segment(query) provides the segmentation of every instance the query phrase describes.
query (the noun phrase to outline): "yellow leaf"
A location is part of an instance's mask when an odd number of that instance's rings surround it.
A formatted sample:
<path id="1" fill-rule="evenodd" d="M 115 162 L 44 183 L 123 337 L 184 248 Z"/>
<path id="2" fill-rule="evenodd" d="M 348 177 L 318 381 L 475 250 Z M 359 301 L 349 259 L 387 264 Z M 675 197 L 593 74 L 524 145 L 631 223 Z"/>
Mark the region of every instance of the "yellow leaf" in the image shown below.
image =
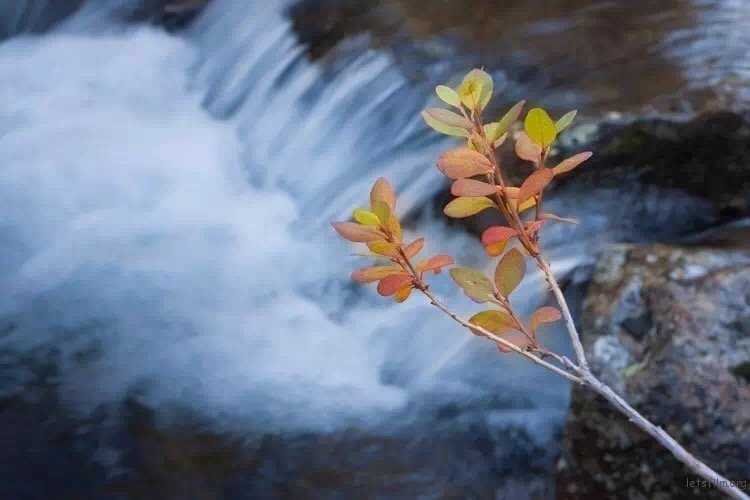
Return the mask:
<path id="1" fill-rule="evenodd" d="M 368 242 L 367 245 L 370 250 L 371 251 L 376 254 L 389 257 L 393 257 L 399 254 L 399 250 L 398 246 L 392 243 L 388 242 L 384 240 L 378 240 L 376 241 Z"/>
<path id="2" fill-rule="evenodd" d="M 447 104 L 456 107 L 460 107 L 461 101 L 459 96 L 456 91 L 451 88 L 444 85 L 440 85 L 435 88 L 436 93 L 441 100 Z"/>
<path id="3" fill-rule="evenodd" d="M 501 335 L 510 331 L 517 329 L 515 323 L 510 315 L 504 312 L 496 310 L 487 310 L 476 314 L 469 319 L 469 323 L 476 325 L 495 334 Z"/>
<path id="4" fill-rule="evenodd" d="M 555 124 L 546 111 L 540 108 L 534 108 L 528 112 L 524 124 L 526 133 L 532 141 L 543 148 L 549 147 L 554 141 L 557 135 Z"/>
<path id="5" fill-rule="evenodd" d="M 386 228 L 387 230 L 397 242 L 400 242 L 402 238 L 402 230 L 400 222 L 398 218 L 394 213 L 389 218 L 386 224 Z"/>
<path id="6" fill-rule="evenodd" d="M 489 301 L 494 295 L 494 289 L 491 282 L 482 272 L 472 268 L 466 267 L 456 267 L 450 270 L 450 275 L 459 287 L 461 287 L 466 295 L 475 302 L 480 303 Z"/>
<path id="7" fill-rule="evenodd" d="M 464 117 L 448 110 L 437 108 L 429 108 L 421 112 L 425 122 L 436 131 L 447 135 L 459 137 L 469 137 L 472 124 Z"/>
<path id="8" fill-rule="evenodd" d="M 444 209 L 444 213 L 448 216 L 454 218 L 462 218 L 474 215 L 488 208 L 496 207 L 495 203 L 487 197 L 459 197 L 451 201 Z"/>
<path id="9" fill-rule="evenodd" d="M 483 110 L 492 96 L 493 90 L 493 81 L 490 75 L 481 69 L 474 69 L 465 76 L 457 91 L 462 103 L 468 108 L 472 110 Z"/>
<path id="10" fill-rule="evenodd" d="M 521 282 L 525 273 L 525 260 L 522 254 L 515 247 L 503 256 L 499 262 L 495 272 L 495 283 L 501 295 L 507 297 Z"/>
<path id="11" fill-rule="evenodd" d="M 485 250 L 488 256 L 495 257 L 502 254 L 508 243 L 508 240 L 504 241 L 501 241 L 489 244 L 485 246 Z"/>
<path id="12" fill-rule="evenodd" d="M 354 210 L 353 215 L 354 220 L 361 224 L 368 226 L 379 226 L 381 223 L 381 219 L 374 213 L 364 209 L 359 208 Z"/>
<path id="13" fill-rule="evenodd" d="M 372 205 L 372 212 L 378 219 L 380 224 L 387 226 L 389 221 L 391 217 L 391 211 L 389 205 L 384 201 L 375 201 Z"/>
<path id="14" fill-rule="evenodd" d="M 410 283 L 403 287 L 398 290 L 394 295 L 394 299 L 397 303 L 401 303 L 408 299 L 413 289 L 413 284 Z"/>

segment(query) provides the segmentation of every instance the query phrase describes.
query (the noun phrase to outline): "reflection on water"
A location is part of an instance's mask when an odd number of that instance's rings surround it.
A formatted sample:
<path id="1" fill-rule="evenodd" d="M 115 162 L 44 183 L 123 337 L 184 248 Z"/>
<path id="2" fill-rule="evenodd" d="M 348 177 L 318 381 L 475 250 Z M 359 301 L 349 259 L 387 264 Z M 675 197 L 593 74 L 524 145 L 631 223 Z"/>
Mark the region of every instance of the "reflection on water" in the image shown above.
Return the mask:
<path id="1" fill-rule="evenodd" d="M 427 10 L 421 0 L 387 0 L 383 2 L 346 2 L 349 7 L 341 7 L 339 2 L 309 0 L 293 11 L 300 29 L 316 37 L 307 41 L 314 47 L 325 47 L 346 33 L 368 30 L 374 34 L 374 44 L 389 46 L 414 77 L 424 77 L 424 67 L 414 62 L 433 62 L 437 72 L 453 73 L 478 64 L 505 74 L 509 84 L 506 91 L 516 96 L 553 100 L 560 106 L 582 106 L 590 112 L 595 108 L 636 111 L 651 106 L 660 110 L 685 109 L 735 103 L 748 104 L 750 96 L 744 88 L 750 74 L 750 29 L 750 3 L 742 0 L 704 0 L 624 1 L 558 0 L 549 1 L 451 0 L 432 2 Z M 320 5 L 329 6 L 324 23 L 315 24 L 315 15 Z M 350 6 L 362 3 L 360 10 Z"/>

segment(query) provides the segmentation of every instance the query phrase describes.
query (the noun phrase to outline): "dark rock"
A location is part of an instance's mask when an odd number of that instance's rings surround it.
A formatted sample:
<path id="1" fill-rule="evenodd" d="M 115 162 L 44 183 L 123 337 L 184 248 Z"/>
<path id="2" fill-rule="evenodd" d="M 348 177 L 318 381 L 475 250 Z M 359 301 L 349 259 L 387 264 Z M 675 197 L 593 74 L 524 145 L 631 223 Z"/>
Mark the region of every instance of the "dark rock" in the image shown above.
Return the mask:
<path id="1" fill-rule="evenodd" d="M 650 246 L 619 246 L 611 248 L 600 258 L 584 304 L 582 321 L 583 341 L 594 371 L 645 416 L 663 427 L 689 450 L 732 480 L 750 479 L 750 439 L 750 385 L 746 374 L 750 358 L 750 252 L 745 248 L 708 248 L 696 244 L 690 247 Z M 564 433 L 564 449 L 558 477 L 558 498 L 613 499 L 721 498 L 715 490 L 687 487 L 687 481 L 696 478 L 677 460 L 591 392 L 577 388 L 573 391 L 571 409 Z"/>

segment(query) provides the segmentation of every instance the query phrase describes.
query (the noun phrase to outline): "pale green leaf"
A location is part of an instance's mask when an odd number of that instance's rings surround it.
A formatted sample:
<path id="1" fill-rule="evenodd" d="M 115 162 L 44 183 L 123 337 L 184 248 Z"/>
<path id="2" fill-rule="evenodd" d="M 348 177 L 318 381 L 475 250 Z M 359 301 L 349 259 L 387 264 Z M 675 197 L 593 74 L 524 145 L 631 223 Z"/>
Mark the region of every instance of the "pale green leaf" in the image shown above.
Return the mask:
<path id="1" fill-rule="evenodd" d="M 440 85 L 435 88 L 436 93 L 441 100 L 447 104 L 456 107 L 460 108 L 461 104 L 460 98 L 457 92 L 453 89 L 444 85 Z"/>
<path id="2" fill-rule="evenodd" d="M 573 121 L 577 113 L 577 110 L 574 110 L 567 113 L 560 118 L 555 124 L 555 128 L 558 134 L 567 128 Z"/>
<path id="3" fill-rule="evenodd" d="M 469 137 L 472 125 L 466 118 L 451 111 L 439 108 L 429 108 L 421 112 L 425 122 L 436 131 L 447 135 L 459 137 Z"/>
<path id="4" fill-rule="evenodd" d="M 354 210 L 353 215 L 354 220 L 361 224 L 368 226 L 379 226 L 381 223 L 381 219 L 374 213 L 370 211 L 363 209 L 359 208 Z"/>
<path id="5" fill-rule="evenodd" d="M 494 289 L 491 282 L 481 271 L 467 267 L 455 267 L 449 271 L 451 276 L 458 286 L 462 288 L 465 294 L 475 302 L 480 303 L 489 301 L 494 295 Z"/>

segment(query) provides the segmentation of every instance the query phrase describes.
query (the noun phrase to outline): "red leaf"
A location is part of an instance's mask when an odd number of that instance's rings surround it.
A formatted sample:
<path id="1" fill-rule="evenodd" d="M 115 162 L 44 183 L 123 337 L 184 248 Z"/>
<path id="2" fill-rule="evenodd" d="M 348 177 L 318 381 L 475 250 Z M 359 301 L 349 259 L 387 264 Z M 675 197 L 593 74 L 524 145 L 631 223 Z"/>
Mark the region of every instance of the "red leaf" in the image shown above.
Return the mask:
<path id="1" fill-rule="evenodd" d="M 386 277 L 381 280 L 380 281 L 377 288 L 378 293 L 383 296 L 390 296 L 396 293 L 400 289 L 413 281 L 413 277 L 405 273 L 400 274 L 394 274 Z"/>
<path id="2" fill-rule="evenodd" d="M 336 222 L 332 224 L 333 228 L 338 232 L 340 236 L 349 241 L 354 242 L 369 242 L 381 239 L 383 238 L 383 234 L 372 227 L 365 226 L 352 222 Z"/>
<path id="3" fill-rule="evenodd" d="M 532 196 L 539 194 L 547 186 L 554 176 L 552 169 L 546 168 L 542 168 L 533 172 L 523 183 L 520 188 L 518 199 L 518 203 L 520 204 Z"/>
<path id="4" fill-rule="evenodd" d="M 439 170 L 448 177 L 454 179 L 459 179 L 492 172 L 492 166 L 488 159 L 478 152 L 465 147 L 461 147 L 443 153 L 439 158 L 437 164 Z"/>
<path id="5" fill-rule="evenodd" d="M 505 241 L 517 235 L 517 231 L 511 227 L 501 226 L 491 226 L 483 232 L 481 239 L 482 245 L 486 246 Z"/>
<path id="6" fill-rule="evenodd" d="M 471 179 L 457 179 L 452 185 L 451 192 L 454 196 L 465 197 L 474 197 L 491 195 L 496 193 L 495 186 L 488 183 L 483 182 Z"/>

